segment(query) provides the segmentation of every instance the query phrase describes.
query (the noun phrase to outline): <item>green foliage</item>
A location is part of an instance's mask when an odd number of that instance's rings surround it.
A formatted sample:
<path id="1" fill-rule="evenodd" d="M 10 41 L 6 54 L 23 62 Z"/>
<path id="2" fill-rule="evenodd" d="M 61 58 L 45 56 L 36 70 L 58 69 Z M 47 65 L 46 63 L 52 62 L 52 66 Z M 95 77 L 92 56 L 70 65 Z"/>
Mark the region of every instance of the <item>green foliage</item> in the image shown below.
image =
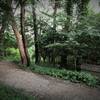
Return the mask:
<path id="1" fill-rule="evenodd" d="M 19 61 L 20 57 L 19 50 L 14 48 L 7 48 L 6 50 L 6 54 L 3 58 L 4 60 L 13 61 Z"/>
<path id="2" fill-rule="evenodd" d="M 44 74 L 59 78 L 61 78 L 65 80 L 69 80 L 73 82 L 80 82 L 84 83 L 89 86 L 93 86 L 93 87 L 97 85 L 98 85 L 98 78 L 94 76 L 89 73 L 85 72 L 82 72 L 72 71 L 64 69 L 60 69 L 47 67 L 43 67 L 36 65 L 33 66 L 35 67 L 31 67 L 31 69 L 33 72 L 37 72 L 41 74 Z"/>
<path id="3" fill-rule="evenodd" d="M 9 55 L 15 55 L 16 53 L 16 56 L 19 56 L 19 52 L 18 49 L 12 48 L 7 48 L 6 51 L 8 54 Z"/>
<path id="4" fill-rule="evenodd" d="M 21 93 L 21 91 L 13 89 L 7 86 L 5 86 L 1 84 L 0 85 L 0 100 L 36 100 L 33 96 L 29 95 L 30 96 L 27 96 Z"/>
<path id="5" fill-rule="evenodd" d="M 4 45 L 6 48 L 9 47 L 15 47 L 16 49 L 17 45 L 16 44 L 16 40 L 14 34 L 9 31 L 9 28 L 8 31 L 7 30 L 4 34 Z"/>
<path id="6" fill-rule="evenodd" d="M 67 62 L 72 64 L 73 65 L 79 56 L 82 58 L 82 61 L 87 63 L 88 62 L 95 64 L 100 64 L 100 40 L 100 14 L 95 14 L 92 12 L 88 12 L 88 4 L 90 0 L 54 0 L 57 1 L 51 0 L 53 8 L 54 11 L 56 8 L 53 6 L 56 4 L 57 9 L 62 9 L 55 13 L 55 15 L 51 14 L 53 11 L 50 12 L 42 11 L 42 8 L 40 12 L 36 19 L 37 21 L 36 23 L 38 31 L 38 35 L 36 40 L 34 41 L 33 42 L 33 38 L 36 32 L 33 33 L 34 28 L 33 27 L 33 21 L 32 21 L 34 17 L 32 14 L 32 12 L 28 11 L 27 12 L 25 19 L 25 32 L 31 33 L 33 34 L 28 34 L 26 35 L 28 43 L 27 42 L 27 46 L 29 49 L 29 53 L 31 58 L 34 58 L 35 54 L 34 53 L 35 50 L 33 45 L 36 43 L 38 44 L 38 50 L 39 48 L 37 55 L 41 56 L 39 57 L 41 62 L 43 61 L 48 63 L 48 62 L 56 65 L 57 64 L 58 64 L 63 67 L 61 64 L 61 63 L 65 65 L 63 66 L 67 66 Z M 0 55 L 4 54 L 6 60 L 7 59 L 14 60 L 18 60 L 19 58 L 19 53 L 13 50 L 9 50 L 9 48 L 17 48 L 14 34 L 12 34 L 11 30 L 12 29 L 8 26 L 6 30 L 5 29 L 3 44 L 0 48 L 0 53 L 1 51 L 5 52 Z M 7 8 L 8 9 L 9 8 L 7 4 L 7 0 L 1 0 L 0 3 L 1 4 L 0 8 L 0 12 L 2 12 L 0 19 L 0 24 L 2 24 L 2 13 L 5 18 L 3 19 L 7 19 L 6 22 L 8 22 L 9 16 L 6 18 L 4 13 L 8 11 Z M 31 5 L 32 5 L 32 2 L 34 6 L 37 7 L 38 1 L 42 1 L 40 0 L 27 0 L 27 5 L 24 6 Z M 55 24 L 56 26 L 56 28 L 54 30 L 53 25 Z M 19 22 L 19 16 L 18 15 L 18 20 L 14 19 L 18 22 Z M 76 9 L 75 14 L 73 14 L 74 11 L 72 10 Z M 18 6 L 15 2 L 15 6 L 17 7 Z M 76 4 L 76 8 L 74 8 L 75 5 L 73 4 Z M 63 62 L 64 59 L 61 58 L 65 58 L 65 61 Z M 9 4 L 12 1 L 10 0 Z M 18 1 L 20 4 L 19 0 L 15 0 Z M 61 10 L 64 9 L 65 9 L 65 11 Z M 52 21 L 54 21 L 55 18 L 55 23 Z M 18 24 L 18 29 L 19 27 L 19 23 Z M 33 12 L 35 10 L 34 8 Z M 6 13 L 8 14 L 10 12 Z M 32 61 L 34 60 L 32 59 L 31 59 Z"/>
<path id="7" fill-rule="evenodd" d="M 35 48 L 33 47 L 29 47 L 28 50 L 31 60 L 33 61 L 34 56 L 35 58 L 35 54 L 34 51 L 35 53 Z"/>
<path id="8" fill-rule="evenodd" d="M 16 41 L 14 36 L 11 32 L 7 31 L 6 32 L 2 34 L 0 46 L 0 52 L 1 52 L 0 56 L 6 56 L 9 48 L 17 48 Z M 11 52 L 13 52 L 12 50 Z"/>
<path id="9" fill-rule="evenodd" d="M 99 40 L 100 36 L 100 27 L 99 29 L 100 23 L 100 14 L 90 14 L 87 16 L 83 16 L 83 18 L 78 22 L 76 24 L 73 28 L 71 25 L 71 29 L 70 32 L 65 32 L 63 31 L 63 26 L 66 19 L 66 18 L 63 13 L 61 13 L 57 15 L 57 26 L 59 26 L 59 24 L 62 28 L 61 30 L 58 29 L 56 33 L 54 32 L 52 28 L 48 27 L 49 28 L 45 28 L 44 33 L 40 35 L 39 40 L 39 46 L 41 57 L 43 53 L 44 54 L 46 58 L 46 59 L 51 56 L 57 57 L 61 56 L 63 54 L 67 56 L 72 55 L 76 60 L 76 57 L 80 56 L 81 57 L 83 62 L 85 61 L 83 60 L 89 60 L 91 63 L 94 62 L 94 64 L 99 64 L 99 60 L 100 50 L 99 46 L 100 42 Z M 42 51 L 41 49 L 42 47 Z M 57 56 L 56 55 L 57 53 Z"/>

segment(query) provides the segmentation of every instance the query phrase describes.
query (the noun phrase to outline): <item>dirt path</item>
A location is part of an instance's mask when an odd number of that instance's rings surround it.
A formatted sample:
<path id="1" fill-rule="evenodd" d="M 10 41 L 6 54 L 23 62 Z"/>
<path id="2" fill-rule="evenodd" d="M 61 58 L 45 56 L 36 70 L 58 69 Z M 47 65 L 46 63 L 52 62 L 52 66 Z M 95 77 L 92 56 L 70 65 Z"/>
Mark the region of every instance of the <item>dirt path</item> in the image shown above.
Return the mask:
<path id="1" fill-rule="evenodd" d="M 95 88 L 90 88 L 86 86 L 78 84 L 75 84 L 68 81 L 63 81 L 53 78 L 46 76 L 39 75 L 34 73 L 24 71 L 20 69 L 18 69 L 16 65 L 12 63 L 6 62 L 0 62 L 0 81 L 7 85 L 14 87 L 18 89 L 21 89 L 27 92 L 31 93 L 37 97 L 38 99 L 39 100 L 100 100 L 100 90 Z"/>

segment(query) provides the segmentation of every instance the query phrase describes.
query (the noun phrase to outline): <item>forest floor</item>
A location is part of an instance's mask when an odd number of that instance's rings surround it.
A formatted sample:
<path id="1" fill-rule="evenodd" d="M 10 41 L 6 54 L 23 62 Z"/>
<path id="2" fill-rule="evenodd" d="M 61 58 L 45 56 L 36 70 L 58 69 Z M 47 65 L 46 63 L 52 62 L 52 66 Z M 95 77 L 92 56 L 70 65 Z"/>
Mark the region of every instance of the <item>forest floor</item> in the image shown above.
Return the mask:
<path id="1" fill-rule="evenodd" d="M 25 71 L 21 69 L 19 69 L 19 67 L 13 63 L 3 61 L 1 62 L 0 63 L 0 82 L 4 84 L 12 87 L 18 89 L 22 90 L 26 93 L 29 93 L 35 96 L 39 100 L 100 100 L 100 88 L 92 88 L 82 84 L 76 83 L 72 83 L 68 81 L 61 80 L 44 75 L 40 75 L 35 73 L 33 73 L 29 71 Z"/>

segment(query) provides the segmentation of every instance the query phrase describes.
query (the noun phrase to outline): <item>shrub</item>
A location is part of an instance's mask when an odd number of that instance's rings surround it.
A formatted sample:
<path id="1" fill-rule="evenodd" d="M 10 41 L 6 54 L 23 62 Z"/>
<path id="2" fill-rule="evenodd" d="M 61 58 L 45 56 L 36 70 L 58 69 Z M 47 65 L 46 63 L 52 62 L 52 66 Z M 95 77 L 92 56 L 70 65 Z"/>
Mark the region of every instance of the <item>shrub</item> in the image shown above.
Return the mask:
<path id="1" fill-rule="evenodd" d="M 62 69 L 53 68 L 47 67 L 43 67 L 35 65 L 33 66 L 35 67 L 31 67 L 31 70 L 35 72 L 37 72 L 41 74 L 49 75 L 54 77 L 61 78 L 65 80 L 69 80 L 73 82 L 79 82 L 84 83 L 89 86 L 94 86 L 98 85 L 98 81 L 99 82 L 97 77 L 90 74 L 91 73 L 85 72 L 71 71 L 70 70 Z"/>
<path id="2" fill-rule="evenodd" d="M 20 57 L 20 54 L 18 49 L 14 48 L 7 48 L 6 51 L 6 56 L 2 58 L 5 60 L 12 61 L 19 61 Z"/>

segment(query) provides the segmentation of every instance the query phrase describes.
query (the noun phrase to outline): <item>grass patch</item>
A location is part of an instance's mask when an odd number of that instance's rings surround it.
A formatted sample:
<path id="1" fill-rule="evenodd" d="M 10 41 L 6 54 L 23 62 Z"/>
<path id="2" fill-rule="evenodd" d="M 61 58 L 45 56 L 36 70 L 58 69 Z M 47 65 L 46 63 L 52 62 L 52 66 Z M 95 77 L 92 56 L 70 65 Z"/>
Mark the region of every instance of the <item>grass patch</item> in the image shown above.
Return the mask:
<path id="1" fill-rule="evenodd" d="M 35 65 L 30 67 L 33 72 L 36 72 L 42 74 L 51 76 L 59 78 L 66 80 L 70 80 L 72 82 L 79 82 L 87 84 L 86 85 L 94 87 L 98 85 L 99 81 L 99 79 L 95 76 L 94 76 L 91 74 L 90 73 L 81 71 L 81 72 L 76 71 L 72 71 L 64 69 L 60 69 L 54 68 L 50 67 L 52 68 L 48 67 L 44 67 L 43 65 L 43 67 L 41 66 Z"/>
<path id="2" fill-rule="evenodd" d="M 5 86 L 1 84 L 0 85 L 0 100 L 37 100 L 32 96 L 27 96 L 21 93 L 22 92 L 15 89 L 13 89 L 7 86 Z"/>

